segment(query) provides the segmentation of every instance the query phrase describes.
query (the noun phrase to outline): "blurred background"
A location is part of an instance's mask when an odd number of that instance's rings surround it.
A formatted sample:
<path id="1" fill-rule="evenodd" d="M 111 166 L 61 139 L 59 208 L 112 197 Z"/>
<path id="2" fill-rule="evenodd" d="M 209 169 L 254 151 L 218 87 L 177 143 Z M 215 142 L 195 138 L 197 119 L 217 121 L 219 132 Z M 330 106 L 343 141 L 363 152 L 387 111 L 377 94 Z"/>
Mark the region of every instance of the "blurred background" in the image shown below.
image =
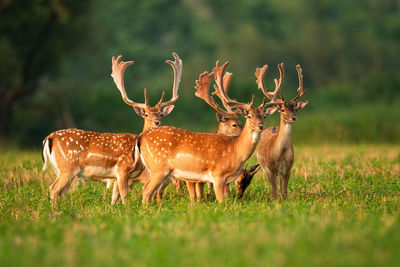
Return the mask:
<path id="1" fill-rule="evenodd" d="M 227 70 L 234 74 L 230 88 L 230 95 L 240 101 L 249 101 L 252 93 L 256 95 L 256 103 L 261 103 L 262 95 L 255 82 L 254 69 L 267 63 L 270 67 L 265 78 L 266 87 L 273 88 L 273 79 L 279 77 L 277 63 L 285 62 L 284 97 L 294 97 L 298 85 L 295 64 L 302 64 L 305 86 L 309 91 L 304 98 L 310 102 L 299 114 L 294 130 L 294 143 L 305 144 L 336 143 L 400 143 L 400 0 L 394 0 L 251 0 L 239 1 L 219 0 L 121 0 L 117 1 L 99 0 L 82 1 L 66 0 L 0 0 L 0 142 L 3 147 L 40 147 L 43 138 L 52 131 L 63 128 L 74 127 L 93 131 L 139 133 L 143 126 L 143 119 L 124 103 L 110 76 L 112 56 L 123 55 L 123 59 L 136 61 L 125 71 L 125 87 L 130 98 L 139 102 L 144 102 L 143 88 L 147 87 L 152 105 L 159 100 L 162 90 L 166 90 L 167 98 L 171 96 L 173 73 L 171 67 L 164 63 L 174 50 L 182 58 L 184 65 L 178 101 L 173 112 L 163 120 L 163 125 L 172 125 L 198 131 L 215 131 L 217 124 L 214 111 L 194 95 L 195 81 L 204 70 L 211 71 L 217 59 L 231 62 Z M 279 124 L 279 115 L 275 114 L 265 122 L 266 126 Z"/>

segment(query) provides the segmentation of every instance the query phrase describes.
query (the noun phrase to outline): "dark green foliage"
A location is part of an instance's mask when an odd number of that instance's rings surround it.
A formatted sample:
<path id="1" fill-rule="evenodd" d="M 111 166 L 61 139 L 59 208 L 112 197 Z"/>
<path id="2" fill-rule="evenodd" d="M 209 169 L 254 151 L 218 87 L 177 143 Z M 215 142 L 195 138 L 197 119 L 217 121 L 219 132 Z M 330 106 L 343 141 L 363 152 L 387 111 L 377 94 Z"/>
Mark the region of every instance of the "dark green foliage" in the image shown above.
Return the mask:
<path id="1" fill-rule="evenodd" d="M 257 91 L 254 75 L 255 68 L 267 64 L 271 65 L 266 76 L 267 87 L 273 87 L 273 79 L 278 76 L 276 66 L 280 61 L 285 63 L 286 72 L 283 93 L 289 96 L 294 95 L 297 87 L 296 63 L 303 65 L 304 85 L 310 89 L 306 97 L 311 100 L 303 115 L 317 117 L 326 112 L 344 114 L 359 114 L 357 122 L 368 116 L 357 111 L 361 105 L 384 116 L 374 115 L 372 125 L 385 124 L 382 128 L 398 128 L 399 120 L 385 120 L 385 114 L 393 114 L 400 95 L 398 48 L 400 44 L 400 6 L 396 0 L 379 1 L 371 0 L 342 1 L 276 0 L 228 1 L 224 0 L 204 1 L 155 0 L 119 1 L 92 0 L 90 5 L 85 1 L 48 2 L 44 1 L 6 1 L 0 12 L 2 16 L 0 23 L 0 56 L 1 95 L 5 92 L 21 92 L 21 61 L 29 61 L 29 51 L 35 51 L 35 68 L 30 69 L 31 84 L 36 85 L 40 81 L 39 89 L 24 100 L 17 100 L 9 114 L 11 124 L 8 136 L 21 145 L 39 145 L 42 138 L 52 130 L 74 126 L 85 129 L 113 132 L 121 131 L 140 132 L 144 121 L 122 102 L 110 76 L 111 56 L 122 54 L 125 60 L 134 60 L 135 64 L 126 70 L 126 85 L 129 96 L 138 101 L 143 101 L 143 87 L 148 88 L 151 103 L 156 103 L 164 89 L 169 97 L 172 84 L 172 72 L 169 66 L 163 63 L 175 50 L 183 60 L 184 66 L 179 100 L 174 111 L 163 123 L 196 130 L 211 131 L 217 126 L 211 109 L 194 96 L 194 82 L 202 71 L 211 71 L 217 59 L 232 61 L 227 70 L 234 74 L 229 94 L 241 101 L 249 100 L 253 93 L 259 103 L 262 95 Z M 373 138 L 361 134 L 377 129 L 360 130 L 361 135 L 345 126 L 350 137 L 336 141 L 357 141 L 399 142 L 385 134 Z M 52 15 L 57 17 L 45 39 L 37 38 Z M 353 121 L 340 120 L 337 125 L 331 124 L 331 131 Z M 332 135 L 321 135 L 320 141 L 335 141 Z M 43 42 L 38 50 L 32 49 L 35 39 Z M 319 121 L 315 121 L 313 125 L 305 125 L 312 130 Z M 11 17 L 16 12 L 21 19 Z M 36 14 L 32 18 L 23 14 Z"/>
<path id="2" fill-rule="evenodd" d="M 64 57 L 72 54 L 73 49 L 82 46 L 86 32 L 85 27 L 87 20 L 81 15 L 88 11 L 90 1 L 50 1 L 34 0 L 20 1 L 12 0 L 0 2 L 0 58 L 0 103 L 1 107 L 0 116 L 0 135 L 5 136 L 9 134 L 9 127 L 14 118 L 14 110 L 26 107 L 29 100 L 38 87 L 41 79 L 48 75 L 54 77 L 58 70 Z"/>

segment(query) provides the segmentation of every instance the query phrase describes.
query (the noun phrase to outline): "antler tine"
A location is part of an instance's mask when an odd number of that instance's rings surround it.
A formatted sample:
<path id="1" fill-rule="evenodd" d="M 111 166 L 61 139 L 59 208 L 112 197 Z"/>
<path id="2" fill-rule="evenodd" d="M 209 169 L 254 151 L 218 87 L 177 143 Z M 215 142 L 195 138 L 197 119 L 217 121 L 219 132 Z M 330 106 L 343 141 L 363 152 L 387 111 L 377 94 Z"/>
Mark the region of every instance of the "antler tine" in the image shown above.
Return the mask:
<path id="1" fill-rule="evenodd" d="M 307 89 L 304 89 L 303 86 L 303 80 L 302 69 L 300 65 L 298 64 L 296 67 L 298 75 L 299 82 L 299 86 L 297 90 L 298 93 L 296 97 L 290 101 L 296 102 L 294 101 L 296 101 L 302 97 L 307 91 Z"/>
<path id="2" fill-rule="evenodd" d="M 174 79 L 172 96 L 171 100 L 168 101 L 163 103 L 162 101 L 159 102 L 162 107 L 168 106 L 173 104 L 177 101 L 179 97 L 178 92 L 179 86 L 181 79 L 182 70 L 183 62 L 175 52 L 172 53 L 172 54 L 174 58 L 174 61 L 168 60 L 164 61 L 168 64 L 173 68 L 174 72 Z"/>
<path id="3" fill-rule="evenodd" d="M 122 56 L 121 55 L 116 58 L 112 56 L 112 71 L 111 76 L 113 79 L 117 87 L 120 92 L 123 99 L 125 103 L 131 106 L 135 106 L 144 108 L 147 104 L 139 103 L 135 102 L 129 99 L 126 93 L 124 85 L 124 79 L 123 79 L 125 68 L 134 63 L 134 61 L 129 61 L 125 62 L 121 60 Z"/>
<path id="4" fill-rule="evenodd" d="M 226 100 L 219 92 L 217 85 L 213 85 L 215 90 L 212 94 L 212 95 L 216 95 L 221 101 L 224 107 L 227 111 L 232 113 L 233 112 L 232 108 L 228 105 Z M 224 90 L 225 94 L 226 95 L 227 95 L 229 88 L 230 82 L 233 75 L 232 73 L 228 72 L 226 72 L 223 77 L 223 85 L 222 90 Z"/>
<path id="5" fill-rule="evenodd" d="M 271 100 L 270 96 L 268 93 L 268 89 L 265 89 L 264 83 L 263 79 L 268 68 L 268 65 L 265 65 L 261 68 L 257 68 L 255 73 L 256 79 L 257 77 L 256 82 L 258 86 L 258 89 L 262 90 L 263 94 L 269 99 Z"/>
<path id="6" fill-rule="evenodd" d="M 206 71 L 201 74 L 200 75 L 198 80 L 196 80 L 196 84 L 195 89 L 197 90 L 195 93 L 196 96 L 204 100 L 204 101 L 218 112 L 225 116 L 231 116 L 235 113 L 225 111 L 225 110 L 221 109 L 215 101 L 213 97 L 209 95 L 209 85 L 214 76 L 214 72 L 210 74 Z"/>
<path id="7" fill-rule="evenodd" d="M 165 96 L 165 90 L 164 92 L 163 90 L 162 95 L 159 101 L 156 106 L 160 106 L 162 103 Z"/>
<path id="8" fill-rule="evenodd" d="M 266 104 L 266 106 L 270 106 L 275 105 L 280 102 L 282 102 L 282 100 L 278 100 L 276 99 L 282 88 L 284 75 L 284 65 L 285 64 L 281 63 L 277 65 L 279 70 L 280 76 L 279 80 L 275 79 L 274 80 L 275 84 L 275 88 L 274 92 L 267 92 L 266 98 L 270 99 L 270 102 Z"/>
<path id="9" fill-rule="evenodd" d="M 145 102 L 145 106 L 149 107 L 149 102 L 147 93 L 147 89 L 145 88 L 144 87 L 144 92 Z"/>
<path id="10" fill-rule="evenodd" d="M 213 72 L 215 76 L 215 81 L 217 85 L 215 87 L 214 85 L 215 91 L 213 94 L 218 96 L 220 98 L 224 105 L 235 104 L 242 104 L 228 97 L 227 93 L 228 89 L 223 87 L 225 85 L 229 86 L 232 75 L 231 73 L 227 73 L 226 80 L 225 79 L 225 75 L 223 79 L 222 74 L 224 73 L 225 69 L 229 63 L 229 61 L 225 62 L 221 67 L 220 65 L 220 61 L 218 60 L 215 67 L 213 68 Z"/>
<path id="11" fill-rule="evenodd" d="M 215 76 L 215 81 L 217 84 L 217 86 L 225 92 L 223 80 L 223 75 L 227 66 L 229 63 L 229 61 L 225 62 L 221 67 L 219 59 L 216 63 L 216 65 L 213 69 L 213 72 Z"/>
<path id="12" fill-rule="evenodd" d="M 224 74 L 223 81 L 223 87 L 226 94 L 228 94 L 228 92 L 230 84 L 233 74 L 229 72 L 227 72 Z"/>

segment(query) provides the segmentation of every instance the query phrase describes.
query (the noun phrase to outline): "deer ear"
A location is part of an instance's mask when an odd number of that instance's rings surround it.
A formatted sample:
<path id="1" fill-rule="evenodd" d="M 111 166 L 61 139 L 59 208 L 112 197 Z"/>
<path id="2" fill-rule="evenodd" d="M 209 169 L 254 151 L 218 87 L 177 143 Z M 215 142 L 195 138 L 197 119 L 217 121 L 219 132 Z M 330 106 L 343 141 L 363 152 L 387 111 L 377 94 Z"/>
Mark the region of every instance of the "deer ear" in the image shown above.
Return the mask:
<path id="1" fill-rule="evenodd" d="M 269 116 L 273 114 L 273 113 L 279 109 L 279 106 L 274 106 L 270 108 L 267 108 L 267 109 L 264 114 L 265 116 Z"/>
<path id="2" fill-rule="evenodd" d="M 221 123 L 223 123 L 227 121 L 224 115 L 220 114 L 221 113 L 216 113 L 216 117 L 218 122 Z"/>
<path id="3" fill-rule="evenodd" d="M 145 115 L 145 110 L 143 108 L 139 107 L 135 107 L 137 106 L 133 107 L 134 110 L 139 116 L 144 117 Z"/>
<path id="4" fill-rule="evenodd" d="M 171 105 L 164 107 L 161 113 L 161 116 L 165 116 L 171 113 L 174 108 L 174 105 Z"/>
<path id="5" fill-rule="evenodd" d="M 300 101 L 302 102 L 298 102 L 296 105 L 296 111 L 299 110 L 300 110 L 306 106 L 308 102 L 309 101 Z"/>

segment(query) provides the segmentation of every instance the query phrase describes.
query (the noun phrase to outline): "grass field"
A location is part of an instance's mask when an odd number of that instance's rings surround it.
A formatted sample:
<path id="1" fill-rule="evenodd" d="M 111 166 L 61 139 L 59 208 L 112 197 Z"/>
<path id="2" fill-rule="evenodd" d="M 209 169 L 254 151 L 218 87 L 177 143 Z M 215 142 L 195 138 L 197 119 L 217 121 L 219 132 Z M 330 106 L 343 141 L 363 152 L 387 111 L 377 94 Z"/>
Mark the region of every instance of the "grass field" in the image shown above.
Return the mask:
<path id="1" fill-rule="evenodd" d="M 111 193 L 106 190 L 104 184 L 90 182 L 71 192 L 56 205 L 51 205 L 48 196 L 48 187 L 55 175 L 50 171 L 42 173 L 40 152 L 7 151 L 0 153 L 0 266 L 69 266 L 86 265 L 105 266 L 109 265 L 120 266 L 130 265 L 139 266 L 157 265 L 176 266 L 237 266 L 241 265 L 256 266 L 398 266 L 400 259 L 400 145 L 327 145 L 310 147 L 296 145 L 296 158 L 290 183 L 288 199 L 274 202 L 269 199 L 270 191 L 259 172 L 247 191 L 243 201 L 237 200 L 235 192 L 231 192 L 230 200 L 225 204 L 217 204 L 214 196 L 201 203 L 190 203 L 186 192 L 168 188 L 163 202 L 145 207 L 141 205 L 141 184 L 130 191 L 128 205 L 110 206 Z"/>

